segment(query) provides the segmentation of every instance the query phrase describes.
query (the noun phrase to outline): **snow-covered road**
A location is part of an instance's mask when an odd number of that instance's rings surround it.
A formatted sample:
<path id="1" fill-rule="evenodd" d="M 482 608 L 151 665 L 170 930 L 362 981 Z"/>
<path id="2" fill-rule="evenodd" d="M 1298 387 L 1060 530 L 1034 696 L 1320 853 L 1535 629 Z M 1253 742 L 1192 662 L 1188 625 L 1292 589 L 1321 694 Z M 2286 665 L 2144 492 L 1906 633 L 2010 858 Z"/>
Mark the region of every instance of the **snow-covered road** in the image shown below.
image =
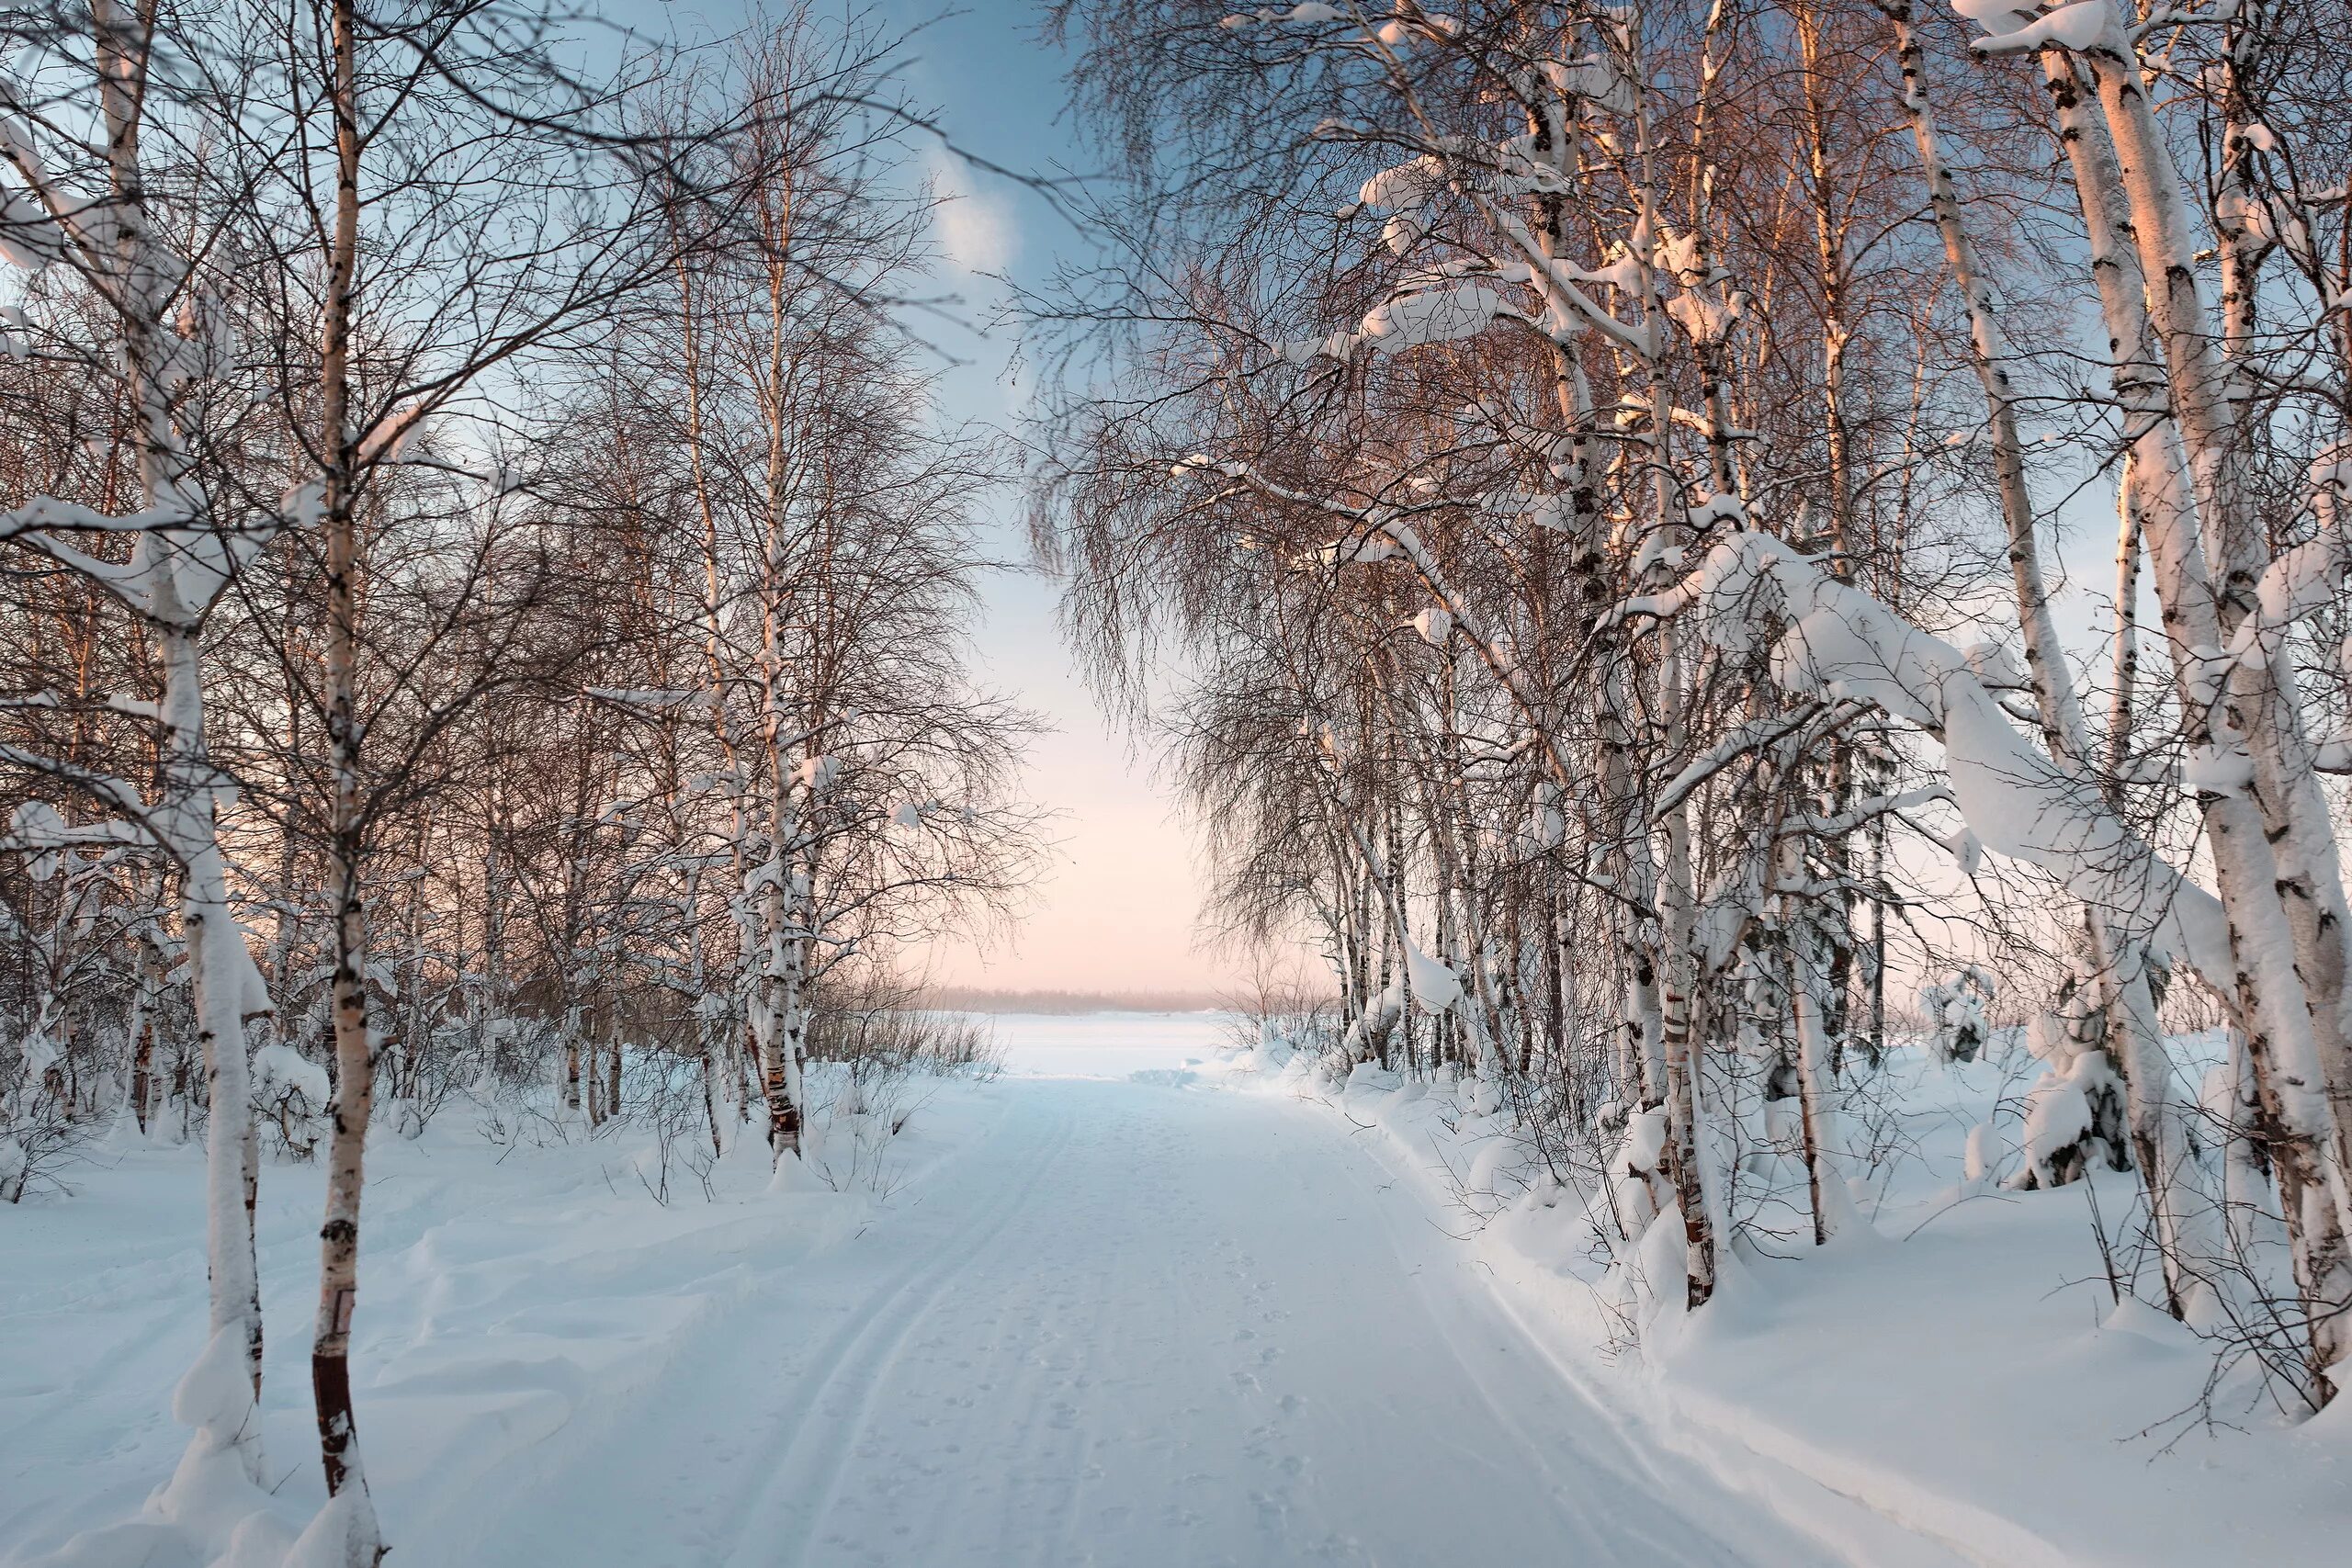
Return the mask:
<path id="1" fill-rule="evenodd" d="M 1468 1257 L 1328 1110 L 1149 1083 L 1042 1079 L 1000 1083 L 995 1125 L 909 1187 L 882 1222 L 827 1250 L 820 1268 L 746 1266 L 755 1277 L 621 1408 L 569 1429 L 407 1524 L 411 1562 L 610 1568 L 888 1564 L 916 1568 L 1282 1563 L 1691 1565 L 1820 1562 L 1820 1552 L 1690 1468 L 1645 1458 L 1555 1371 L 1468 1270 Z"/>
<path id="2" fill-rule="evenodd" d="M 666 1207 L 642 1183 L 651 1152 L 627 1135 L 491 1143 L 455 1111 L 417 1144 L 388 1139 L 372 1157 L 356 1392 L 370 1485 L 401 1562 L 436 1568 L 1050 1568 L 1366 1563 L 1423 1568 L 1796 1565 L 1949 1568 L 1943 1551 L 1746 1450 L 1603 1406 L 1623 1380 L 1594 1373 L 1590 1324 L 1524 1325 L 1432 1193 L 1395 1163 L 1397 1147 L 1324 1104 L 1219 1088 L 1182 1066 L 1215 1040 L 1214 1023 L 1173 1018 L 1009 1021 L 1012 1076 L 925 1089 L 878 1181 L 768 1192 L 764 1151 L 748 1143 L 714 1175 L 711 1202 L 684 1173 Z M 166 1393 L 196 1350 L 204 1285 L 194 1146 L 122 1145 L 92 1160 L 69 1200 L 12 1212 L 0 1254 L 0 1563 L 41 1562 L 78 1531 L 135 1517 L 186 1442 Z M 265 1425 L 274 1512 L 288 1540 L 319 1502 L 300 1328 L 314 1285 L 317 1168 L 273 1164 L 262 1189 L 261 1260 L 271 1336 Z M 143 1529 L 85 1538 L 61 1562 L 200 1568 L 210 1551 Z"/>
<path id="3" fill-rule="evenodd" d="M 668 1202 L 656 1201 L 661 1152 L 644 1119 L 588 1131 L 469 1103 L 372 1150 L 356 1348 L 359 1424 L 371 1488 L 401 1562 L 430 1568 L 1193 1568 L 1333 1562 L 1428 1568 L 1801 1565 L 2006 1568 L 2302 1560 L 2344 1532 L 2342 1438 L 2325 1426 L 2208 1438 L 2178 1457 L 2119 1442 L 2197 1385 L 2204 1354 L 2049 1289 L 2081 1269 L 2072 1209 L 2036 1211 L 2038 1232 L 1976 1204 L 1898 1256 L 1884 1236 L 1744 1280 L 1694 1320 L 1652 1324 L 1642 1360 L 1603 1362 L 1610 1316 L 1564 1265 L 1585 1262 L 1573 1214 L 1523 1202 L 1466 1241 L 1436 1173 L 1483 1170 L 1485 1126 L 1423 1085 L 1364 1085 L 1334 1104 L 1204 1065 L 1224 1028 L 1200 1014 L 997 1020 L 1012 1071 L 993 1082 L 913 1080 L 862 1141 L 822 1117 L 838 1187 L 773 1192 L 764 1148 L 748 1137 L 701 1182 L 692 1137 L 670 1145 Z M 272 1162 L 257 1212 L 268 1340 L 266 1495 L 235 1488 L 187 1529 L 141 1510 L 186 1445 L 168 1392 L 198 1350 L 205 1292 L 198 1147 L 110 1137 L 72 1170 L 72 1192 L 0 1211 L 0 1563 L 11 1568 L 245 1568 L 269 1563 L 321 1504 L 302 1330 L 315 1290 L 318 1167 Z M 843 1149 L 882 1156 L 844 1173 Z"/>

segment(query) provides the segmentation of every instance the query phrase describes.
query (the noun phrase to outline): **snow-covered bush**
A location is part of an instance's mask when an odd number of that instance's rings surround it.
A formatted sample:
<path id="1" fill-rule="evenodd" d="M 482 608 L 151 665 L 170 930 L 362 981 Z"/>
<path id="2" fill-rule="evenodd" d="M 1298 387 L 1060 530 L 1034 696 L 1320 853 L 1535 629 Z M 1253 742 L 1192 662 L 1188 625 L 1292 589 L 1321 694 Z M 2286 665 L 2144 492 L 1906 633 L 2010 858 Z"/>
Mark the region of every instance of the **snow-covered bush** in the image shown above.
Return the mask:
<path id="1" fill-rule="evenodd" d="M 2028 1049 L 2048 1070 L 2027 1089 L 2022 1133 L 2023 1167 L 2012 1181 L 2020 1188 L 2056 1187 L 2082 1179 L 2097 1161 L 2114 1170 L 2131 1169 L 2132 1158 L 2125 1134 L 2125 1087 L 2103 1044 L 2103 1015 L 2084 1006 L 2081 987 L 2063 987 L 2059 1009 L 2037 1014 L 2027 1031 Z"/>
<path id="2" fill-rule="evenodd" d="M 14 1043 L 0 1042 L 0 1202 L 19 1202 L 49 1176 L 86 1130 L 76 1126 L 59 1065 L 59 1050 L 38 1021 Z"/>
<path id="3" fill-rule="evenodd" d="M 1263 1073 L 1279 1073 L 1302 1055 L 1318 1071 L 1342 1070 L 1346 1048 L 1338 992 L 1309 978 L 1261 964 L 1249 979 L 1218 997 L 1224 1014 L 1223 1034 L 1227 1053 L 1237 1061 L 1246 1061 Z"/>
<path id="4" fill-rule="evenodd" d="M 273 1041 L 254 1053 L 251 1081 L 254 1111 L 266 1125 L 277 1152 L 297 1160 L 308 1160 L 315 1151 L 322 1128 L 321 1120 L 330 1104 L 331 1091 L 328 1071 L 288 1043 Z"/>
<path id="5" fill-rule="evenodd" d="M 1990 1041 L 1989 1011 L 1995 998 L 1995 984 L 1988 971 L 1973 964 L 1960 967 L 1950 979 L 1922 987 L 1917 1003 L 1928 1027 L 1925 1045 L 1930 1059 L 1941 1063 L 1975 1061 Z"/>

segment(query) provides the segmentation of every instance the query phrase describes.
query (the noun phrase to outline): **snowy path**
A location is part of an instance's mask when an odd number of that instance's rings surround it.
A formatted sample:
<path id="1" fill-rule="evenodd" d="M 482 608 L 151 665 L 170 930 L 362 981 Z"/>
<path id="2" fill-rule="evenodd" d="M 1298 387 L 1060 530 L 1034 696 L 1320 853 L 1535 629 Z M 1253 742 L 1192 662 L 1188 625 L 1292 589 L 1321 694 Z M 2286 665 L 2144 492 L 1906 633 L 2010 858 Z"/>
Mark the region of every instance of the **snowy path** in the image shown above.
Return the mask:
<path id="1" fill-rule="evenodd" d="M 748 1141 L 714 1173 L 709 1201 L 681 1166 L 668 1206 L 648 1195 L 651 1134 L 624 1122 L 595 1136 L 453 1107 L 417 1142 L 386 1138 L 371 1153 L 356 1394 L 370 1483 L 399 1556 L 411 1568 L 1272 1568 L 1321 1562 L 1400 1568 L 2026 1568 L 2324 1560 L 2347 1515 L 2341 1427 L 2212 1437 L 2170 1459 L 2123 1440 L 2199 1385 L 2205 1352 L 2050 1288 L 2088 1269 L 2075 1199 L 2023 1211 L 1972 1204 L 1899 1254 L 1883 1240 L 1764 1271 L 1668 1337 L 1648 1370 L 1600 1368 L 1594 1303 L 1548 1264 L 1578 1245 L 1565 1212 L 1516 1211 L 1466 1244 L 1427 1180 L 1450 1113 L 1438 1096 L 1363 1090 L 1339 1108 L 1204 1082 L 1185 1070 L 1221 1038 L 1214 1018 L 1110 1016 L 999 1020 L 1016 1075 L 988 1084 L 924 1080 L 882 1187 L 771 1194 L 764 1150 Z M 220 1568 L 212 1550 L 130 1525 L 186 1445 L 168 1392 L 197 1352 L 204 1313 L 199 1148 L 116 1140 L 94 1148 L 68 1197 L 0 1211 L 0 1566 Z M 264 1173 L 258 1232 L 270 1339 L 264 1422 L 274 1524 L 288 1540 L 320 1505 L 303 1330 L 315 1288 L 318 1167 L 273 1162 Z M 1447 1157 L 1476 1168 L 1475 1132 Z"/>
<path id="2" fill-rule="evenodd" d="M 1554 1371 L 1468 1270 L 1468 1259 L 1330 1113 L 1257 1098 L 1112 1081 L 1006 1081 L 996 1127 L 919 1180 L 872 1229 L 827 1251 L 821 1268 L 760 1269 L 621 1409 L 574 1423 L 462 1494 L 406 1509 L 403 1544 L 413 1562 L 662 1568 L 824 1565 L 1229 1564 L 1782 1564 L 1825 1561 L 1763 1510 L 1676 1461 L 1648 1459 Z"/>

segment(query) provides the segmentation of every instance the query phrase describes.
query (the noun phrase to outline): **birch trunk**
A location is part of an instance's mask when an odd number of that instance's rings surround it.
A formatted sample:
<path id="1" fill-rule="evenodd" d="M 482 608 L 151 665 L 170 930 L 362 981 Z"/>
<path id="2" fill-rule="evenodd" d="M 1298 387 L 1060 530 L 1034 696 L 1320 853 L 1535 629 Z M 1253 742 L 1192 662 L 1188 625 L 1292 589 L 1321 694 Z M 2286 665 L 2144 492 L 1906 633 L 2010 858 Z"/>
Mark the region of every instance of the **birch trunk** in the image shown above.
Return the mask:
<path id="1" fill-rule="evenodd" d="M 347 1568 L 374 1568 L 385 1553 L 360 1461 L 349 1365 L 351 1330 L 356 1309 L 365 1148 L 375 1086 L 374 1042 L 365 994 L 367 951 L 362 866 L 361 744 L 356 710 L 360 551 L 355 515 L 350 360 L 357 288 L 360 137 L 356 82 L 356 19 L 354 0 L 331 0 L 331 109 L 334 126 L 335 186 L 322 345 L 322 521 L 327 586 L 327 717 L 333 761 L 330 829 L 331 888 L 336 951 L 332 993 L 336 1071 L 311 1372 L 322 1470 L 330 1501 L 312 1526 Z"/>
<path id="2" fill-rule="evenodd" d="M 1996 479 L 2030 685 L 2045 745 L 2062 766 L 2081 773 L 2092 765 L 2088 735 L 2064 655 L 2041 567 L 2004 336 L 1940 149 L 1927 86 L 1924 55 L 1906 5 L 1888 9 L 1895 28 L 1905 103 L 1947 261 L 1968 313 L 1974 367 L 1986 401 Z M 2134 1152 L 2156 1227 L 2169 1303 L 2176 1317 L 2188 1314 L 2202 1265 L 2185 1211 L 2203 1208 L 2192 1192 L 2181 1190 L 2195 1170 L 2168 1108 L 2171 1074 L 2148 985 L 2144 936 L 2131 930 L 2130 912 L 2094 908 L 2086 909 L 2097 986 L 2104 1003 L 2105 1048 L 2126 1085 L 2125 1135 Z M 2076 156 L 2093 155 L 2061 96 L 2062 134 Z"/>
<path id="3" fill-rule="evenodd" d="M 208 750 L 200 626 L 209 604 L 185 602 L 175 564 L 180 546 L 152 532 L 139 543 L 147 592 L 136 608 L 156 635 L 162 678 L 160 841 L 182 874 L 181 920 L 209 1106 L 206 1152 L 209 1331 L 207 1348 L 174 1403 L 181 1417 L 198 1427 L 189 1457 L 232 1451 L 248 1479 L 260 1483 L 266 1474 L 258 1418 L 263 1339 L 254 1236 L 259 1157 L 243 1024 L 247 1009 L 266 1006 L 231 908 L 217 821 L 218 778 Z M 154 254 L 141 154 L 141 128 L 157 19 L 155 0 L 143 0 L 128 15 L 110 0 L 94 0 L 90 15 L 107 150 L 114 254 L 89 257 L 122 333 L 122 360 L 144 508 L 184 527 L 202 526 L 204 499 L 191 481 L 189 456 L 161 376 L 173 353 L 165 318 L 178 281 L 177 269 Z M 79 208 L 45 186 L 36 166 L 17 167 L 55 218 Z"/>
<path id="4" fill-rule="evenodd" d="M 2181 180 L 2148 104 L 2135 52 L 2115 25 L 2080 55 L 2094 79 L 2109 140 L 2104 147 L 2078 132 L 2067 139 L 2094 248 L 2094 268 L 2117 357 L 2145 344 L 2159 350 L 2165 388 L 2140 392 L 2134 413 L 2147 422 L 2134 445 L 2132 470 L 2191 748 L 2211 753 L 2244 743 L 2275 785 L 2279 757 L 2251 734 L 2273 716 L 2242 682 L 2214 668 L 2260 570 L 2252 530 L 2244 515 L 2235 435 L 2228 417 L 2230 378 L 2195 276 L 2195 243 Z M 2298 927 L 2279 896 L 2284 870 L 2264 807 L 2241 790 L 2204 791 L 2199 797 L 2236 964 L 2232 986 L 2248 1057 L 2268 1122 L 2299 1288 L 2311 1320 L 2312 1393 L 2323 1402 L 2332 1391 L 2329 1371 L 2352 1347 L 2344 1303 L 2352 1300 L 2352 1158 L 2341 1114 L 2352 1065 L 2346 1058 L 2341 1007 L 2316 1006 L 2303 973 L 2328 974 L 2314 901 L 2297 901 L 2313 917 Z M 2156 404 L 2162 389 L 2186 460 L 2177 463 Z"/>
<path id="5" fill-rule="evenodd" d="M 209 1108 L 206 1136 L 209 1358 L 233 1355 L 247 1398 L 240 1403 L 214 1403 L 194 1416 L 199 1428 L 191 1450 L 233 1449 L 249 1480 L 266 1481 L 258 1407 L 262 1378 L 263 1328 L 254 1235 L 258 1153 L 243 1015 L 248 955 L 230 950 L 243 940 L 231 910 L 224 862 L 218 844 L 205 727 L 198 633 L 166 626 L 161 629 L 166 765 L 176 773 L 184 801 L 174 813 L 183 881 L 181 918 Z"/>

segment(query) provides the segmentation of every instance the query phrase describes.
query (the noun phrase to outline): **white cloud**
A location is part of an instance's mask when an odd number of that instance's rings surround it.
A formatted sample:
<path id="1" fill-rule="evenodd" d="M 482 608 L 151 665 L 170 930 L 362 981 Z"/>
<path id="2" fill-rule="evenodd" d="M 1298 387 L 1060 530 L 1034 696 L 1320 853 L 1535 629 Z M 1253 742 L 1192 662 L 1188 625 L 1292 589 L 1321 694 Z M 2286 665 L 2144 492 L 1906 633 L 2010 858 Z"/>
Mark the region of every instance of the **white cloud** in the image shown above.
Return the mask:
<path id="1" fill-rule="evenodd" d="M 957 270 L 974 275 L 1001 272 L 1010 265 L 1018 250 L 1019 234 L 1010 204 L 999 196 L 977 186 L 972 171 L 951 153 L 933 149 L 926 160 L 941 202 L 933 210 L 937 240 L 947 262 Z"/>

